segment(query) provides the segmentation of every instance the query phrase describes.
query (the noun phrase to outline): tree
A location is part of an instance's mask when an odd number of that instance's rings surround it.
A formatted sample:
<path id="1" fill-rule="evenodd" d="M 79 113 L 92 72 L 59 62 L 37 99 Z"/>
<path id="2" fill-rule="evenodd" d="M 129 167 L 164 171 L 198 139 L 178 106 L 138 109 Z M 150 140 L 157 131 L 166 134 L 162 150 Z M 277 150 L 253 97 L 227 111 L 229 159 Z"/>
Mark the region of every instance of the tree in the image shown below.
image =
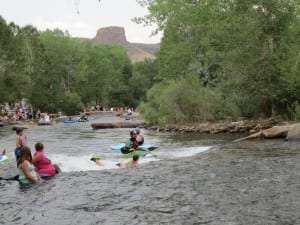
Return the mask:
<path id="1" fill-rule="evenodd" d="M 158 55 L 159 69 L 159 77 L 164 80 L 178 80 L 182 77 L 197 75 L 205 86 L 213 87 L 215 91 L 220 93 L 224 101 L 232 101 L 240 110 L 242 116 L 258 116 L 262 115 L 269 116 L 276 113 L 286 114 L 295 102 L 299 100 L 299 94 L 296 98 L 296 88 L 299 83 L 298 74 L 299 42 L 295 37 L 299 36 L 300 2 L 293 0 L 289 1 L 277 0 L 255 0 L 251 1 L 241 0 L 232 1 L 228 0 L 216 1 L 212 0 L 204 1 L 178 0 L 144 0 L 139 2 L 143 5 L 148 7 L 150 14 L 143 18 L 139 18 L 137 21 L 147 23 L 157 23 L 159 31 L 164 31 L 164 36 L 161 45 L 161 49 Z"/>

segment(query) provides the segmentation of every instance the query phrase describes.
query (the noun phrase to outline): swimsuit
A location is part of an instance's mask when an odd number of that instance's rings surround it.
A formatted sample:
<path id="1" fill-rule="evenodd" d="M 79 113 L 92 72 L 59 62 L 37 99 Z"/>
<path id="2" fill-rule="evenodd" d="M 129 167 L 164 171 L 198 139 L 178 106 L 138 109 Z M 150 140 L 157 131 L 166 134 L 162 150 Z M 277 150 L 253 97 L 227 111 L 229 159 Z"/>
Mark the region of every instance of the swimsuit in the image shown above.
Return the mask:
<path id="1" fill-rule="evenodd" d="M 21 168 L 17 168 L 19 169 L 19 179 L 20 183 L 25 184 L 34 183 L 28 179 L 25 175 L 22 169 Z M 36 173 L 35 168 L 32 164 L 28 162 L 29 164 L 29 168 L 30 174 L 34 177 L 35 177 L 36 180 L 38 180 L 37 174 Z"/>

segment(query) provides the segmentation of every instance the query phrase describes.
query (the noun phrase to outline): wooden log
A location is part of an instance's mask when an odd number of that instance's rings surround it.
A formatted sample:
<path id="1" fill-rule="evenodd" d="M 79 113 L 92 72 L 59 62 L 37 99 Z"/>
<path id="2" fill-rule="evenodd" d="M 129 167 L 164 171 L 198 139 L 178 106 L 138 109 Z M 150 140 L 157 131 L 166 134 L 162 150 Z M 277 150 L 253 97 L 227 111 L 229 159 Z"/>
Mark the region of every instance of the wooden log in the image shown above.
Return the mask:
<path id="1" fill-rule="evenodd" d="M 50 122 L 46 123 L 47 122 L 38 122 L 38 126 L 44 126 L 51 125 Z"/>
<path id="2" fill-rule="evenodd" d="M 263 132 L 258 132 L 253 134 L 252 134 L 246 137 L 245 137 L 238 139 L 237 139 L 232 142 L 238 142 L 250 139 L 253 139 L 261 137 L 261 133 Z"/>
<path id="3" fill-rule="evenodd" d="M 25 130 L 23 129 L 28 129 L 28 127 L 20 126 L 14 126 L 13 125 L 12 130 L 15 131 L 18 129 Z"/>
<path id="4" fill-rule="evenodd" d="M 254 134 L 250 135 L 246 137 L 235 140 L 232 142 L 237 142 L 241 141 L 246 140 L 257 138 L 286 138 L 293 127 L 295 127 L 295 123 L 294 125 L 287 125 L 279 126 L 275 126 L 271 128 L 263 130 Z M 299 133 L 295 134 L 294 136 L 299 138 L 300 140 L 300 124 L 298 124 L 299 129 Z"/>
<path id="5" fill-rule="evenodd" d="M 145 125 L 145 123 L 143 122 L 128 122 L 130 121 L 125 122 L 121 121 L 123 122 L 106 123 L 92 123 L 91 125 L 94 130 L 99 129 L 116 128 L 132 128 L 141 127 Z"/>

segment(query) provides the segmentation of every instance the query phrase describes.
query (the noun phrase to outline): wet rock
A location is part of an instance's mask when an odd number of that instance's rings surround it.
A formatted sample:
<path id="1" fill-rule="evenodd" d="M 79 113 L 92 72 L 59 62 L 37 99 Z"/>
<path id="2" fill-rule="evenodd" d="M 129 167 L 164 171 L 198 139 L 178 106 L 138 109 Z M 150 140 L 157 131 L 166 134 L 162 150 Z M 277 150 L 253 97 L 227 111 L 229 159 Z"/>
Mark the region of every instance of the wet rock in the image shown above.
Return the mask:
<path id="1" fill-rule="evenodd" d="M 264 130 L 261 132 L 262 137 L 267 138 L 284 138 L 286 137 L 289 130 L 290 126 L 274 126 L 274 127 Z"/>
<path id="2" fill-rule="evenodd" d="M 290 141 L 291 140 L 300 140 L 300 123 L 296 124 L 291 127 L 290 128 L 287 135 L 286 140 Z"/>

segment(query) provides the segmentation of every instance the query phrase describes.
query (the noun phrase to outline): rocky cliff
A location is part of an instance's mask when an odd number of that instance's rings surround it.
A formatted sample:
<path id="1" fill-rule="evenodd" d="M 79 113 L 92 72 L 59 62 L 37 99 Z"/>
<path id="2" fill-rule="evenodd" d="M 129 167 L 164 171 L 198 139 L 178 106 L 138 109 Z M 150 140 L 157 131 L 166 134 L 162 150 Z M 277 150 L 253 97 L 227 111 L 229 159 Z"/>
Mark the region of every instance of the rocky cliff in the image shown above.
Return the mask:
<path id="1" fill-rule="evenodd" d="M 128 42 L 126 38 L 125 31 L 123 27 L 107 27 L 105 28 L 100 28 L 97 32 L 96 36 L 92 39 L 88 39 L 91 41 L 96 44 L 116 45 L 120 45 L 124 47 L 127 51 L 128 54 L 130 58 L 133 62 L 137 62 L 145 60 L 146 58 L 153 59 L 155 58 L 155 54 L 159 49 L 160 44 L 152 44 L 132 43 Z"/>

